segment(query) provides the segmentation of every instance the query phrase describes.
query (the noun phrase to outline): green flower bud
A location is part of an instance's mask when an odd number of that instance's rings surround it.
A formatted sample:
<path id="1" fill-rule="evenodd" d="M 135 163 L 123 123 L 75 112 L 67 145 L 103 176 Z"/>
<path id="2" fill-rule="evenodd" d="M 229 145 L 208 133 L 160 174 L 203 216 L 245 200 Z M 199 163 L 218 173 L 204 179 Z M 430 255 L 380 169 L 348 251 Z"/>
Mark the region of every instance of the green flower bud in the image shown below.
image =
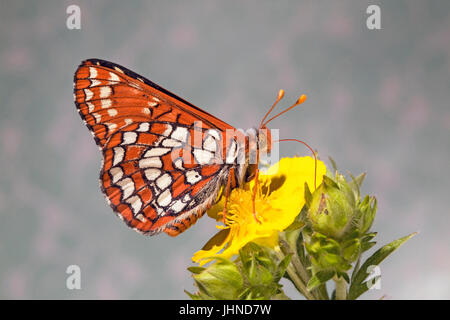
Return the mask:
<path id="1" fill-rule="evenodd" d="M 311 202 L 308 207 L 307 216 L 312 228 L 316 231 L 335 239 L 339 239 L 352 231 L 353 221 L 355 214 L 355 200 L 352 192 L 348 185 L 344 183 L 337 183 L 325 176 L 322 184 L 312 195 Z"/>
<path id="2" fill-rule="evenodd" d="M 223 258 L 216 257 L 216 262 L 206 268 L 198 266 L 187 268 L 192 274 L 198 291 L 194 294 L 186 292 L 192 299 L 201 300 L 209 300 L 213 299 L 228 300 L 265 299 L 284 299 L 285 296 L 282 290 L 282 286 L 279 282 L 285 272 L 290 260 L 290 256 L 287 256 L 280 261 L 276 258 L 271 249 L 263 247 L 251 242 L 242 248 L 239 253 L 239 258 L 233 261 Z"/>
<path id="3" fill-rule="evenodd" d="M 318 273 L 329 276 L 331 271 L 337 274 L 344 274 L 351 268 L 351 264 L 357 260 L 361 253 L 369 248 L 374 244 L 371 240 L 375 234 L 368 233 L 374 219 L 377 207 L 375 198 L 367 196 L 361 201 L 360 196 L 360 187 L 365 176 L 364 174 L 347 181 L 344 176 L 336 171 L 335 177 L 324 176 L 322 184 L 311 194 L 309 190 L 305 190 L 306 207 L 302 218 L 306 224 L 304 231 L 305 248 L 310 255 L 314 276 Z M 316 276 L 315 280 L 321 278 Z"/>
<path id="4" fill-rule="evenodd" d="M 360 197 L 360 186 L 364 178 L 364 174 L 356 178 L 352 178 L 352 182 L 347 182 L 343 175 L 336 173 L 335 179 L 324 176 L 323 183 L 316 189 L 314 193 L 306 196 L 308 200 L 307 205 L 308 209 L 306 215 L 307 221 L 312 229 L 334 239 L 339 240 L 345 239 L 357 232 L 356 236 L 361 236 L 368 232 L 374 220 L 377 208 L 375 197 L 366 196 L 361 202 Z"/>
<path id="5" fill-rule="evenodd" d="M 239 270 L 235 264 L 225 259 L 221 259 L 215 263 L 195 274 L 193 276 L 195 283 L 199 290 L 198 295 L 203 299 L 221 299 L 228 300 L 237 299 L 243 287 L 243 279 Z M 198 270 L 191 270 L 192 272 Z"/>

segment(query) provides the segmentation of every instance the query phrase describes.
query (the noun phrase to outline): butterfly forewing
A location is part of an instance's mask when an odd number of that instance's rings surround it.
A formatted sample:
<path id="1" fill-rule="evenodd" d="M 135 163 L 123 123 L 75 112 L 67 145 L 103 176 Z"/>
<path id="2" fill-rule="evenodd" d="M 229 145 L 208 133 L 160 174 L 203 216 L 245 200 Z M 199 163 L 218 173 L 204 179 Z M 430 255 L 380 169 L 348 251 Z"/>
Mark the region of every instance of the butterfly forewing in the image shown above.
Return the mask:
<path id="1" fill-rule="evenodd" d="M 223 155 L 227 153 L 227 146 L 234 142 L 222 138 L 224 130 L 234 130 L 231 126 L 196 107 L 146 79 L 127 69 L 115 64 L 101 60 L 92 59 L 82 62 L 75 74 L 74 87 L 75 101 L 80 114 L 103 153 L 104 159 L 100 177 L 101 188 L 114 211 L 131 227 L 140 232 L 147 234 L 155 234 L 162 231 L 174 236 L 185 230 L 197 220 L 215 201 L 230 172 L 230 166 L 223 162 Z"/>

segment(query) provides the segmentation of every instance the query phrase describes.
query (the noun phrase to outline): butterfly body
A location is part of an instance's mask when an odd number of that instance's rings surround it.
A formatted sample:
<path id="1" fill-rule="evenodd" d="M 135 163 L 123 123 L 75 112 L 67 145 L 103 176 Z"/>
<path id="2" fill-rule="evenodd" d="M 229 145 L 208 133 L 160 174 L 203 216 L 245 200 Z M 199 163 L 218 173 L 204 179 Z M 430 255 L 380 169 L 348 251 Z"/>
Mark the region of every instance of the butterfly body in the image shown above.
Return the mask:
<path id="1" fill-rule="evenodd" d="M 216 202 L 222 189 L 234 189 L 251 179 L 257 165 L 254 161 L 262 145 L 270 149 L 270 134 L 260 134 L 260 130 L 241 131 L 135 73 L 119 65 L 99 59 L 88 59 L 79 66 L 74 77 L 74 97 L 78 112 L 92 134 L 103 155 L 100 183 L 101 189 L 116 214 L 136 231 L 150 235 L 162 232 L 175 236 L 187 229 Z"/>

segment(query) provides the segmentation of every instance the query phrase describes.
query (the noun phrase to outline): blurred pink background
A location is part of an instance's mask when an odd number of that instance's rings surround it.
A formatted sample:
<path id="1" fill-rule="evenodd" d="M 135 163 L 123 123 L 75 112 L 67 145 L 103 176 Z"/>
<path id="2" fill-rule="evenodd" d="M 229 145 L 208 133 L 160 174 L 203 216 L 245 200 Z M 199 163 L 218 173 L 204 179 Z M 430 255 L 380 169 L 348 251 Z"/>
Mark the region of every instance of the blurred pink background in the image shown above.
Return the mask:
<path id="1" fill-rule="evenodd" d="M 343 172 L 368 172 L 363 192 L 378 196 L 379 209 L 374 228 L 378 233 L 378 246 L 415 231 L 421 232 L 381 265 L 382 290 L 371 290 L 364 298 L 375 299 L 384 295 L 393 299 L 450 299 L 449 207 L 447 202 L 450 185 L 449 161 L 450 155 L 450 1 L 376 1 L 381 9 L 381 30 L 367 30 L 366 23 L 368 1 L 219 1 L 46 1 L 1 1 L 0 6 L 0 275 L 0 299 L 51 299 L 185 299 L 184 289 L 193 291 L 192 280 L 185 268 L 191 265 L 190 258 L 216 231 L 213 221 L 205 217 L 180 237 L 170 238 L 165 235 L 147 238 L 129 229 L 111 212 L 97 186 L 101 156 L 91 136 L 77 114 L 72 97 L 73 72 L 82 60 L 95 57 L 112 61 L 132 69 L 236 127 L 247 128 L 256 125 L 283 87 L 287 96 L 280 105 L 287 106 L 304 93 L 309 98 L 302 107 L 271 123 L 272 128 L 280 129 L 280 138 L 301 138 L 318 150 L 322 160 L 332 155 Z M 67 290 L 65 269 L 72 264 L 80 265 L 82 273 L 81 290 Z M 81 30 L 66 29 L 66 7 L 71 4 L 80 5 L 82 15 Z M 280 148 L 282 156 L 307 155 L 308 151 L 300 146 L 285 144 Z M 289 284 L 285 282 L 288 296 L 299 298 Z"/>

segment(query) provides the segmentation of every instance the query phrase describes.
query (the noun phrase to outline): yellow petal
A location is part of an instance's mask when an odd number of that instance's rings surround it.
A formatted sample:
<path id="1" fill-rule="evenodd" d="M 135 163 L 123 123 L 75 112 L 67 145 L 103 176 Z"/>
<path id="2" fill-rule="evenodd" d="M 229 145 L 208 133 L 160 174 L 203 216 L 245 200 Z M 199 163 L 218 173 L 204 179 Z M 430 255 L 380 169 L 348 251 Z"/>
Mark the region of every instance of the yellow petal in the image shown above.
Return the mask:
<path id="1" fill-rule="evenodd" d="M 293 158 L 284 158 L 264 172 L 259 174 L 257 195 L 255 202 L 256 216 L 258 221 L 254 218 L 252 198 L 253 194 L 254 180 L 247 184 L 242 188 L 232 190 L 228 199 L 227 218 L 226 224 L 229 232 L 226 238 L 219 244 L 210 245 L 208 249 L 204 248 L 192 256 L 194 261 L 214 256 L 219 257 L 229 258 L 238 253 L 240 249 L 248 243 L 254 241 L 272 248 L 278 245 L 278 232 L 288 228 L 300 212 L 305 203 L 304 194 L 305 182 L 311 191 L 315 189 L 314 185 L 315 173 L 315 160 L 310 157 L 295 157 Z M 316 186 L 320 185 L 323 176 L 326 172 L 326 168 L 323 162 L 317 160 L 317 167 Z M 224 198 L 210 209 L 214 218 L 223 210 Z"/>

